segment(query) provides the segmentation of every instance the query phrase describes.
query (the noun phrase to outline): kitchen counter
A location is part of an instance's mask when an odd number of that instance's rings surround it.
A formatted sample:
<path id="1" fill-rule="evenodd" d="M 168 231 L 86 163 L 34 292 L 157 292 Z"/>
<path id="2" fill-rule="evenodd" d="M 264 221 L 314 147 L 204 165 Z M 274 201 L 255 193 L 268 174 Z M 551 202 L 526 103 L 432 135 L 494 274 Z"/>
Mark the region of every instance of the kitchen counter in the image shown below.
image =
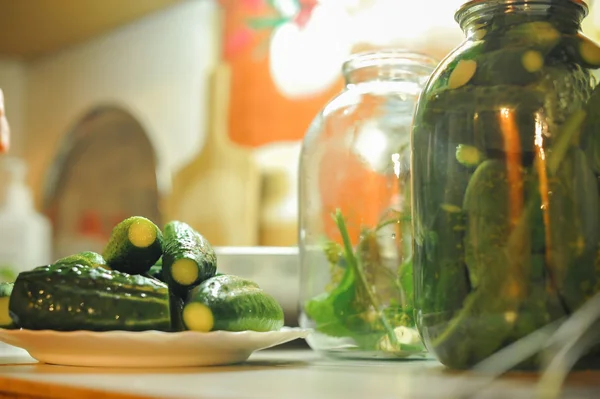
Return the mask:
<path id="1" fill-rule="evenodd" d="M 306 348 L 273 349 L 257 352 L 245 363 L 239 365 L 197 368 L 149 369 L 112 369 L 68 367 L 39 364 L 23 350 L 0 343 L 0 398 L 78 398 L 142 399 L 155 398 L 249 399 L 267 398 L 288 399 L 355 399 L 445 398 L 454 397 L 455 389 L 475 387 L 481 380 L 473 376 L 449 371 L 435 360 L 389 361 L 356 361 L 325 358 Z M 476 398 L 534 398 L 536 374 L 515 373 L 496 381 L 477 392 Z M 572 374 L 564 393 L 565 398 L 594 398 L 600 390 L 600 371 L 584 371 Z"/>

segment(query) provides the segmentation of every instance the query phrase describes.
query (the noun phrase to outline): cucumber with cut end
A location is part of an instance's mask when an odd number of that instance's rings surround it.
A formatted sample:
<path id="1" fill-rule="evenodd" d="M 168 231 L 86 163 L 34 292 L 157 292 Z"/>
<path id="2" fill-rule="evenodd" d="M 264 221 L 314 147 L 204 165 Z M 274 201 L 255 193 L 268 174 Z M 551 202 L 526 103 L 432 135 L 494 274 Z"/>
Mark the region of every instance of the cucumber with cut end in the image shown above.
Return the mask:
<path id="1" fill-rule="evenodd" d="M 509 211 L 509 189 L 510 185 L 507 173 L 506 162 L 494 159 L 483 162 L 474 172 L 466 190 L 463 205 L 468 214 L 468 220 L 464 242 L 465 248 L 465 259 L 472 288 L 480 286 L 480 280 L 491 274 L 487 267 L 497 258 L 504 248 L 510 232 Z"/>
<path id="2" fill-rule="evenodd" d="M 263 332 L 282 329 L 284 322 L 284 315 L 281 306 L 273 297 L 262 290 L 255 282 L 233 275 L 220 275 L 208 279 L 189 292 L 183 311 L 183 320 L 187 330 L 206 332 L 218 330 L 233 331 L 244 331 L 249 330 Z"/>
<path id="3" fill-rule="evenodd" d="M 20 328 L 35 330 L 47 329 L 61 331 L 87 330 L 92 331 L 108 331 L 113 330 L 136 331 L 152 330 L 171 331 L 171 324 L 169 294 L 167 285 L 157 280 L 138 275 L 131 275 L 116 271 L 82 265 L 55 265 L 54 265 L 20 273 L 15 282 L 9 302 L 10 316 Z"/>
<path id="4" fill-rule="evenodd" d="M 216 271 L 217 263 L 216 255 L 210 243 L 199 233 L 186 223 L 178 221 L 171 221 L 164 227 L 164 236 L 163 275 L 172 292 L 184 299 L 189 290 L 196 286 L 208 278 L 213 277 Z"/>
<path id="5" fill-rule="evenodd" d="M 461 87 L 467 84 L 472 79 L 476 72 L 477 68 L 477 62 L 474 60 L 459 60 L 448 79 L 448 89 L 456 89 Z"/>
<path id="6" fill-rule="evenodd" d="M 162 250 L 163 236 L 161 230 L 150 220 L 139 216 L 135 216 L 124 220 L 114 227 L 109 240 L 103 252 L 103 256 L 110 268 L 124 273 L 133 274 L 144 274 L 151 268 L 162 255 Z"/>
<path id="7" fill-rule="evenodd" d="M 545 53 L 537 49 L 533 49 L 526 47 L 519 48 L 505 48 L 483 54 L 477 59 L 477 70 L 473 79 L 473 84 L 493 86 L 494 85 L 525 85 L 533 82 L 539 79 L 545 64 Z"/>
<path id="8" fill-rule="evenodd" d="M 477 147 L 469 145 L 459 144 L 456 150 L 456 158 L 459 163 L 465 166 L 470 167 L 475 167 L 481 163 L 485 158 L 485 156 Z"/>
<path id="9" fill-rule="evenodd" d="M 575 62 L 585 68 L 594 69 L 600 68 L 600 46 L 592 40 L 580 33 L 575 35 L 563 35 L 562 44 L 565 51 L 573 60 Z"/>
<path id="10" fill-rule="evenodd" d="M 89 251 L 84 251 L 79 253 L 68 256 L 60 259 L 54 262 L 56 264 L 66 265 L 67 264 L 77 264 L 84 265 L 92 267 L 101 267 L 106 269 L 110 269 L 105 260 L 101 255 L 95 252 Z"/>
<path id="11" fill-rule="evenodd" d="M 12 290 L 13 290 L 13 283 L 0 283 L 0 328 L 7 329 L 12 329 L 16 328 L 15 324 L 10 316 L 9 311 L 9 302 Z"/>
<path id="12" fill-rule="evenodd" d="M 552 49 L 561 41 L 561 33 L 552 23 L 545 21 L 532 21 L 512 26 L 506 31 L 505 36 L 506 41 L 511 45 L 517 45 L 534 46 L 547 51 Z"/>
<path id="13" fill-rule="evenodd" d="M 436 120 L 436 114 L 443 114 L 447 109 L 451 109 L 456 112 L 473 112 L 473 110 L 480 112 L 487 111 L 492 112 L 496 112 L 501 108 L 507 108 L 516 109 L 520 111 L 524 109 L 528 112 L 537 110 L 544 105 L 546 98 L 546 94 L 540 90 L 533 88 L 514 86 L 501 85 L 489 86 L 482 86 L 468 85 L 455 90 L 445 89 L 441 89 L 427 94 L 427 101 L 429 105 L 422 117 L 431 120 Z"/>

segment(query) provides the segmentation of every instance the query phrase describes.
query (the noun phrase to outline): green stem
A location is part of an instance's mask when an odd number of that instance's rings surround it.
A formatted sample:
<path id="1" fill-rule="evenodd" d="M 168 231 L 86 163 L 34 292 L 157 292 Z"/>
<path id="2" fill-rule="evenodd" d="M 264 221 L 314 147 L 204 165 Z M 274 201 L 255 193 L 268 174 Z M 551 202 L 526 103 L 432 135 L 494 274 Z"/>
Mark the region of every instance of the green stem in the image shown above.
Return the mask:
<path id="1" fill-rule="evenodd" d="M 391 219 L 381 223 L 376 227 L 375 232 L 379 231 L 383 228 L 389 225 L 398 223 L 403 222 L 410 222 L 411 220 L 410 216 L 402 216 L 402 217 Z"/>
<path id="2" fill-rule="evenodd" d="M 384 326 L 392 347 L 399 348 L 399 344 L 393 328 L 387 319 L 378 300 L 369 288 L 366 277 L 363 272 L 360 262 L 360 256 L 355 256 L 352 249 L 352 245 L 349 236 L 341 211 L 338 208 L 334 216 L 334 220 L 341 234 L 344 245 L 344 250 L 348 265 L 347 265 L 355 274 L 362 285 L 373 308 L 376 309 L 378 317 Z"/>
<path id="3" fill-rule="evenodd" d="M 565 122 L 562 127 L 562 131 L 553 147 L 548 156 L 547 167 L 551 175 L 555 174 L 566 153 L 569 148 L 572 141 L 580 132 L 587 115 L 586 111 L 581 109 L 573 112 Z"/>

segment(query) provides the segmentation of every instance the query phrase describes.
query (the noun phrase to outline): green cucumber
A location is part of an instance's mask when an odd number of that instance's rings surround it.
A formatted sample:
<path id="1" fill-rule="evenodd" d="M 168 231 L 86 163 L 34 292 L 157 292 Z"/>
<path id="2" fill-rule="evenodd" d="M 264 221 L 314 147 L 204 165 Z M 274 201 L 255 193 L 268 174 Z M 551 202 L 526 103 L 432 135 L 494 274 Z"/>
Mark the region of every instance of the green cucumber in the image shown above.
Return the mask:
<path id="1" fill-rule="evenodd" d="M 485 154 L 476 147 L 471 145 L 459 144 L 456 149 L 456 158 L 459 163 L 467 167 L 475 167 L 479 165 L 485 158 Z"/>
<path id="2" fill-rule="evenodd" d="M 426 112 L 421 118 L 432 122 L 438 119 L 431 113 L 446 115 L 447 110 L 452 106 L 453 112 L 459 113 L 473 112 L 474 109 L 478 112 L 487 111 L 497 113 L 500 108 L 505 108 L 521 110 L 528 113 L 537 110 L 544 105 L 546 95 L 544 91 L 524 87 L 501 85 L 494 86 L 466 86 L 455 90 L 445 89 L 441 89 L 431 92 L 426 93 L 428 106 Z"/>
<path id="3" fill-rule="evenodd" d="M 504 38 L 506 40 L 505 45 L 516 46 L 533 46 L 548 51 L 554 48 L 561 40 L 561 32 L 549 22 L 545 21 L 533 21 L 511 26 L 506 32 Z"/>
<path id="4" fill-rule="evenodd" d="M 130 274 L 144 274 L 151 268 L 162 255 L 162 246 L 163 238 L 162 233 L 158 227 L 151 221 L 143 217 L 135 216 L 124 220 L 114 227 L 109 240 L 102 255 L 111 269 Z"/>
<path id="5" fill-rule="evenodd" d="M 456 89 L 466 85 L 475 76 L 477 68 L 477 62 L 474 60 L 470 60 L 464 59 L 459 61 L 458 61 L 455 67 L 449 76 L 448 81 L 448 89 Z"/>
<path id="6" fill-rule="evenodd" d="M 526 47 L 518 48 L 506 48 L 486 53 L 477 58 L 477 68 L 472 80 L 473 84 L 490 86 L 497 85 L 525 85 L 534 82 L 540 78 L 545 64 L 545 55 L 543 51 Z"/>
<path id="7" fill-rule="evenodd" d="M 104 258 L 99 254 L 95 252 L 89 251 L 84 251 L 79 253 L 68 256 L 60 259 L 54 262 L 56 264 L 77 264 L 84 265 L 92 267 L 101 267 L 106 269 L 110 269 L 109 268 Z"/>
<path id="8" fill-rule="evenodd" d="M 572 147 L 567 150 L 560 167 L 549 183 L 552 194 L 549 203 L 550 232 L 552 248 L 551 254 L 552 260 L 548 266 L 552 272 L 560 295 L 569 312 L 574 312 L 588 299 L 594 295 L 597 278 L 597 271 L 594 264 L 600 232 L 598 230 L 598 224 L 600 200 L 598 195 L 597 180 L 582 150 L 576 147 Z"/>
<path id="9" fill-rule="evenodd" d="M 487 160 L 478 167 L 472 177 L 466 190 L 463 207 L 468 212 L 468 221 L 464 243 L 465 247 L 465 258 L 472 288 L 478 288 L 481 279 L 491 272 L 489 268 L 497 257 L 502 259 L 501 254 L 510 231 L 508 206 L 509 202 L 509 183 L 506 170 L 506 164 L 499 160 Z"/>
<path id="10" fill-rule="evenodd" d="M 196 286 L 207 279 L 214 276 L 217 265 L 217 261 L 215 253 L 209 242 L 199 233 L 187 224 L 179 221 L 171 221 L 164 227 L 163 277 L 168 284 L 171 291 L 181 298 L 185 298 L 189 290 Z"/>
<path id="11" fill-rule="evenodd" d="M 33 330 L 43 330 L 72 331 L 76 330 L 105 331 L 113 330 L 136 331 L 152 330 L 171 331 L 169 294 L 167 284 L 139 275 L 130 275 L 116 271 L 82 265 L 54 265 L 19 273 L 15 282 L 9 302 L 9 309 L 11 317 L 21 328 Z"/>
<path id="12" fill-rule="evenodd" d="M 183 321 L 183 316 L 184 300 L 181 298 L 170 293 L 170 303 L 171 325 L 171 331 L 176 332 L 187 330 Z"/>
<path id="13" fill-rule="evenodd" d="M 249 330 L 263 332 L 282 329 L 284 322 L 284 315 L 280 304 L 270 295 L 264 292 L 255 282 L 233 275 L 223 275 L 213 277 L 205 281 L 190 291 L 183 310 L 183 320 L 187 329 L 204 332 L 219 330 L 234 331 L 244 331 Z"/>
<path id="14" fill-rule="evenodd" d="M 562 42 L 562 47 L 570 58 L 576 63 L 585 68 L 594 69 L 600 68 L 600 46 L 596 43 L 584 35 L 580 33 L 579 34 L 567 35 L 563 35 Z"/>
<path id="15" fill-rule="evenodd" d="M 16 328 L 16 327 L 9 313 L 9 302 L 12 290 L 13 290 L 13 283 L 0 283 L 0 328 L 7 329 L 12 329 Z"/>
<path id="16" fill-rule="evenodd" d="M 593 91 L 586 105 L 586 109 L 587 113 L 581 134 L 584 150 L 592 168 L 596 174 L 600 174 L 600 135 L 596 133 L 600 132 L 600 84 Z"/>

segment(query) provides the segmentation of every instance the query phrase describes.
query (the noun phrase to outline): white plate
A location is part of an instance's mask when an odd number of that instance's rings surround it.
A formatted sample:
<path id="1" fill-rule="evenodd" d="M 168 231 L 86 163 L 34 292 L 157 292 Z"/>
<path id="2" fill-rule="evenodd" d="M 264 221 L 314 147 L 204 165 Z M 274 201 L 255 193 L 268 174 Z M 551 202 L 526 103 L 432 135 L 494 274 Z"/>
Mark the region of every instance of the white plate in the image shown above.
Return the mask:
<path id="1" fill-rule="evenodd" d="M 32 330 L 8 330 L 0 329 L 0 341 L 26 350 L 32 357 L 40 362 L 60 365 L 100 367 L 175 367 L 223 365 L 244 362 L 255 351 L 271 347 L 300 338 L 306 338 L 311 330 L 285 327 L 278 331 L 266 332 L 245 331 L 241 332 L 216 331 L 207 333 L 188 331 L 173 333 L 154 331 L 135 332 L 119 331 L 100 332 L 84 331 L 63 332 L 47 330 L 36 331 Z"/>

